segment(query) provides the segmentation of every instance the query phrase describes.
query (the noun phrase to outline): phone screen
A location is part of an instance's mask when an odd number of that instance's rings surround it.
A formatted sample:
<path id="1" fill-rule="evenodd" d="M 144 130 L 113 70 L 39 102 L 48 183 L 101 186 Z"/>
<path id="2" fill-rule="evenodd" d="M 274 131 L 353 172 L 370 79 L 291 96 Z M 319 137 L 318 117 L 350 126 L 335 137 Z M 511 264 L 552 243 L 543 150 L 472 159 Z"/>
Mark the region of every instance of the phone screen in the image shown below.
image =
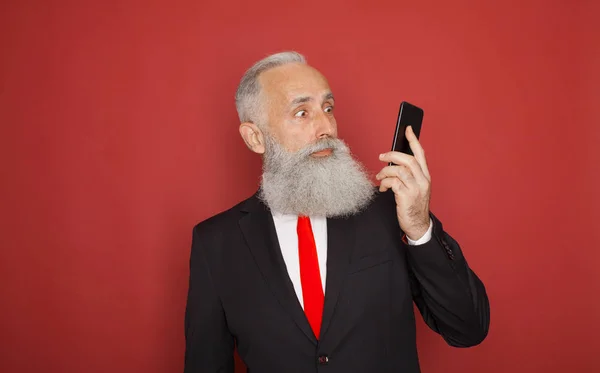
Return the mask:
<path id="1" fill-rule="evenodd" d="M 423 110 L 420 108 L 407 102 L 402 102 L 400 107 L 392 147 L 392 151 L 402 152 L 406 154 L 413 155 L 405 135 L 406 127 L 410 125 L 412 128 L 417 138 L 419 138 L 424 114 Z"/>

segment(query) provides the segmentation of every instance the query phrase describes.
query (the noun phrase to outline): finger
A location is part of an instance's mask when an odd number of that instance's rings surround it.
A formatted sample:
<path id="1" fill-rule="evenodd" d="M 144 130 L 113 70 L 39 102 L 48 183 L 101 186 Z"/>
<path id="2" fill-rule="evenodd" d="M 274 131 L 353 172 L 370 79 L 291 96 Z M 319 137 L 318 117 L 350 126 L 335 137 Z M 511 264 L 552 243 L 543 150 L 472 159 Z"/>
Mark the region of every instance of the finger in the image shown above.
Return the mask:
<path id="1" fill-rule="evenodd" d="M 425 156 L 424 150 L 414 132 L 412 126 L 407 126 L 406 133 L 406 137 L 409 142 L 410 147 L 414 155 L 422 170 L 425 177 L 429 180 L 431 179 L 430 176 Z"/>
<path id="2" fill-rule="evenodd" d="M 410 155 L 401 152 L 389 151 L 391 152 L 380 154 L 380 160 L 387 162 L 391 162 L 398 166 L 402 166 L 406 167 L 411 170 L 414 177 L 420 185 L 424 185 L 428 183 L 429 179 L 425 174 L 416 158 Z M 393 167 L 392 165 L 387 167 Z"/>
<path id="3" fill-rule="evenodd" d="M 396 178 L 400 179 L 407 188 L 419 187 L 418 184 L 411 170 L 407 167 L 401 165 L 399 166 L 387 166 L 382 169 L 376 176 L 376 180 L 383 180 L 387 178 Z"/>
<path id="4" fill-rule="evenodd" d="M 396 194 L 402 193 L 406 188 L 406 187 L 400 179 L 396 178 L 386 178 L 381 181 L 380 186 L 379 188 L 380 192 L 384 192 L 390 189 Z"/>

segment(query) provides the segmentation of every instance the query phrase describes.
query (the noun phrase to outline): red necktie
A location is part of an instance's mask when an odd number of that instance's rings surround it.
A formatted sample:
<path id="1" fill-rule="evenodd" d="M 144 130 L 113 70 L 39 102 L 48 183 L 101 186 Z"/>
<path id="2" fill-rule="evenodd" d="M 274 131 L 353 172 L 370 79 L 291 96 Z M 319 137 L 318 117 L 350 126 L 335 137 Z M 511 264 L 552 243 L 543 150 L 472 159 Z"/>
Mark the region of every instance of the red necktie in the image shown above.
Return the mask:
<path id="1" fill-rule="evenodd" d="M 317 339 L 319 338 L 324 302 L 324 296 L 320 273 L 316 246 L 311 226 L 310 218 L 305 216 L 299 216 L 297 226 L 299 252 L 300 274 L 304 306 L 304 310 L 310 325 Z"/>

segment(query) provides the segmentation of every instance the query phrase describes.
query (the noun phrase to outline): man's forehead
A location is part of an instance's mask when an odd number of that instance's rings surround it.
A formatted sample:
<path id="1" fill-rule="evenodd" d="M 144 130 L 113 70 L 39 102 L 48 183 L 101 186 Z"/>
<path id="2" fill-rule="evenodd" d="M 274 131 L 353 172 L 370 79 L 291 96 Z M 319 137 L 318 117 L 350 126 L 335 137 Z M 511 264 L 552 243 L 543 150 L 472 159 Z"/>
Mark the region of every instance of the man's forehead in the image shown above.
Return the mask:
<path id="1" fill-rule="evenodd" d="M 307 97 L 318 98 L 329 93 L 330 89 L 327 81 L 323 75 L 315 69 L 307 65 L 297 64 L 289 64 L 274 68 L 263 73 L 260 78 L 264 89 L 271 95 L 272 94 L 279 96 L 289 102 L 299 97 Z"/>

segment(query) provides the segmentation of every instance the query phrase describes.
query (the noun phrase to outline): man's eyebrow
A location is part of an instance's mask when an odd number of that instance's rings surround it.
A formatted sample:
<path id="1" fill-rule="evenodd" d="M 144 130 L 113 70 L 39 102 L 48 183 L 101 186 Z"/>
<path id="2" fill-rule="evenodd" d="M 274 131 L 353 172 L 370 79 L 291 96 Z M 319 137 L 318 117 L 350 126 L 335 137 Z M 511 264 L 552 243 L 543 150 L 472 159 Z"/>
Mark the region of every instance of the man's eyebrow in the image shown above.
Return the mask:
<path id="1" fill-rule="evenodd" d="M 302 96 L 295 98 L 290 104 L 291 107 L 295 106 L 312 101 L 312 97 L 308 96 Z M 328 100 L 333 100 L 334 98 L 333 93 L 331 92 L 327 92 L 323 97 L 322 101 L 324 102 Z"/>
<path id="2" fill-rule="evenodd" d="M 290 104 L 290 106 L 295 106 L 304 103 L 312 101 L 312 98 L 308 96 L 302 96 L 294 99 Z"/>
<path id="3" fill-rule="evenodd" d="M 334 100 L 334 96 L 332 92 L 329 92 L 323 97 L 323 101 L 332 100 Z"/>

